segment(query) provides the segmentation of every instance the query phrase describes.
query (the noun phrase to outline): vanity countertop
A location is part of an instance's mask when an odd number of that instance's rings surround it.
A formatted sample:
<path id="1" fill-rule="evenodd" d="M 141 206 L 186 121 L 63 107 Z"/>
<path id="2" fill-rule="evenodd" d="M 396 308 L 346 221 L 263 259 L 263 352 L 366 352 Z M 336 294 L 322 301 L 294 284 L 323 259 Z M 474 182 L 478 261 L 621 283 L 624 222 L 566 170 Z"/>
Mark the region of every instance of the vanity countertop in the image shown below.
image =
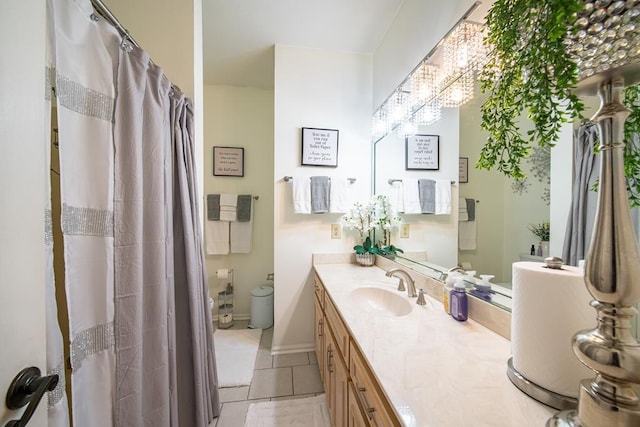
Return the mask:
<path id="1" fill-rule="evenodd" d="M 406 292 L 396 291 L 398 279 L 385 277 L 385 271 L 378 267 L 362 267 L 356 264 L 338 263 L 313 265 L 317 274 L 368 362 L 399 418 L 408 426 L 542 426 L 557 411 L 534 400 L 517 389 L 507 377 L 507 361 L 510 356 L 510 341 L 472 320 L 458 322 L 444 312 L 442 303 L 430 297 L 426 305 L 419 307 L 411 297 L 412 311 L 403 317 L 389 317 L 382 314 L 369 312 L 356 306 L 350 291 L 374 281 L 380 287 L 386 287 L 408 299 Z"/>

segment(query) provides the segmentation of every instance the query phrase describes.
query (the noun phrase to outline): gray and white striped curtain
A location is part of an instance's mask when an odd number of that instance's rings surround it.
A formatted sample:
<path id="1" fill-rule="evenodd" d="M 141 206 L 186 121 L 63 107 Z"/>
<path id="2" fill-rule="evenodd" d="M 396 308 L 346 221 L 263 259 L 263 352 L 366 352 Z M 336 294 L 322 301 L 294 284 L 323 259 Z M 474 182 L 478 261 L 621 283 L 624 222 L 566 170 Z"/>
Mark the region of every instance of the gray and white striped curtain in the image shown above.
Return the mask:
<path id="1" fill-rule="evenodd" d="M 62 208 L 61 221 L 64 239 L 65 283 L 69 321 L 73 421 L 75 426 L 206 426 L 219 411 L 211 319 L 199 224 L 192 146 L 190 103 L 164 76 L 161 69 L 151 62 L 146 53 L 123 42 L 117 31 L 94 12 L 90 0 L 48 0 L 54 54 L 51 66 L 57 97 Z M 174 131 L 182 128 L 180 138 Z"/>
<path id="2" fill-rule="evenodd" d="M 113 258 L 113 118 L 115 94 L 113 71 L 119 44 L 119 36 L 113 28 L 101 20 L 95 19 L 90 1 L 49 0 L 47 4 L 51 26 L 49 34 L 54 41 L 52 63 L 57 106 L 60 166 L 61 214 L 65 268 L 65 285 L 69 322 L 71 377 L 73 420 L 75 426 L 113 426 L 112 408 L 115 365 L 114 349 Z"/>

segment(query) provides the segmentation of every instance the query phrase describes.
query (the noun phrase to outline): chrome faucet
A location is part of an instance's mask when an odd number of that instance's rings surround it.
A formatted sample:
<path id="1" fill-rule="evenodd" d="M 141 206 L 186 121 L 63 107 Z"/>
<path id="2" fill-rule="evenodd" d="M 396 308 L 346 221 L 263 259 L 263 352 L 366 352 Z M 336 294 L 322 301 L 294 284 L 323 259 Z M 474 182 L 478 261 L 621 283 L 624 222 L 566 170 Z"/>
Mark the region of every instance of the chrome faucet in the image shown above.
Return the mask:
<path id="1" fill-rule="evenodd" d="M 418 296 L 416 292 L 415 283 L 413 279 L 408 272 L 400 268 L 391 268 L 384 274 L 388 277 L 395 277 L 399 278 L 400 282 L 399 290 L 404 290 L 402 285 L 404 281 L 407 285 L 408 289 L 407 290 L 409 297 L 416 297 Z M 400 277 L 396 276 L 397 273 Z"/>

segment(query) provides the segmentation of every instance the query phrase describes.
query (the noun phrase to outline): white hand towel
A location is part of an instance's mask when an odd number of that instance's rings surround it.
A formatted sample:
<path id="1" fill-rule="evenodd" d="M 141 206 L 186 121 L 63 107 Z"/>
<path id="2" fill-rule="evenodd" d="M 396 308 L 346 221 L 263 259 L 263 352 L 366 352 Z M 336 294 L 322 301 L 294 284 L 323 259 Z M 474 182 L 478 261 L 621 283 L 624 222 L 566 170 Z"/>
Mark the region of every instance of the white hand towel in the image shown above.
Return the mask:
<path id="1" fill-rule="evenodd" d="M 468 221 L 468 213 L 467 209 L 466 200 L 465 198 L 459 198 L 458 213 L 458 220 L 459 222 L 463 222 Z"/>
<path id="2" fill-rule="evenodd" d="M 387 194 L 391 205 L 396 211 L 396 212 L 403 213 L 405 212 L 404 204 L 403 187 L 403 182 L 400 180 L 395 180 L 390 184 L 390 188 Z"/>
<path id="3" fill-rule="evenodd" d="M 205 221 L 205 230 L 206 252 L 210 255 L 225 255 L 229 253 L 229 221 Z"/>
<path id="4" fill-rule="evenodd" d="M 251 213 L 249 221 L 239 222 L 230 222 L 230 247 L 231 253 L 250 253 L 252 248 L 252 228 L 254 213 L 253 198 L 251 198 Z"/>
<path id="5" fill-rule="evenodd" d="M 311 214 L 311 204 L 310 185 L 310 181 L 308 177 L 304 176 L 294 177 L 292 185 L 293 203 L 294 213 L 307 214 Z"/>
<path id="6" fill-rule="evenodd" d="M 451 180 L 436 180 L 435 203 L 436 201 L 435 212 L 436 215 L 449 214 L 451 213 Z"/>
<path id="7" fill-rule="evenodd" d="M 459 239 L 459 250 L 476 250 L 476 221 L 465 221 L 463 222 L 459 222 L 458 227 Z"/>
<path id="8" fill-rule="evenodd" d="M 417 179 L 409 179 L 405 178 L 403 181 L 404 212 L 406 214 L 420 214 L 422 213 L 419 196 L 418 185 Z"/>
<path id="9" fill-rule="evenodd" d="M 237 199 L 238 195 L 234 194 L 220 193 L 220 221 L 236 221 L 237 217 Z"/>
<path id="10" fill-rule="evenodd" d="M 351 184 L 349 180 L 345 178 L 332 178 L 330 189 L 330 199 L 329 212 L 334 213 L 347 213 L 353 204 L 351 190 Z"/>

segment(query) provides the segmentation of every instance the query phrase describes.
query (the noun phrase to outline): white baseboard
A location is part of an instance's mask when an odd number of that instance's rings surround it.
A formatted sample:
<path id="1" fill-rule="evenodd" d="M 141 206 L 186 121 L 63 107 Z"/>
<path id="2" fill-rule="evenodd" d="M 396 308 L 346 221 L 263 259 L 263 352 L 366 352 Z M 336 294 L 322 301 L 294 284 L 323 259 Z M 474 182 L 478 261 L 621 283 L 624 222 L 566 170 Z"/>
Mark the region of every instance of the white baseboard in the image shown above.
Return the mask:
<path id="1" fill-rule="evenodd" d="M 233 315 L 233 319 L 236 320 L 250 320 L 250 315 L 249 313 L 245 313 L 237 314 L 234 313 Z M 212 320 L 217 322 L 219 320 L 217 314 L 212 316 Z"/>
<path id="2" fill-rule="evenodd" d="M 313 342 L 308 344 L 292 345 L 276 346 L 272 346 L 271 350 L 271 354 L 274 355 L 289 354 L 294 353 L 309 352 L 314 351 L 314 346 Z"/>

